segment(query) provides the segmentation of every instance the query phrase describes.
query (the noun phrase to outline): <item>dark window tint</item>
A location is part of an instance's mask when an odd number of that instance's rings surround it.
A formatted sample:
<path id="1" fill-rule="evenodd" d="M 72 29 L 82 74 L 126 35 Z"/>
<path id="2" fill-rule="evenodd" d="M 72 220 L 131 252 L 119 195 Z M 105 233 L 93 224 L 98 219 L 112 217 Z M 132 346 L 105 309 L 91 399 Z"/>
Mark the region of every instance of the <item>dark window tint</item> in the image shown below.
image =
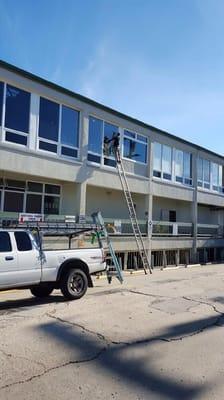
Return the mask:
<path id="1" fill-rule="evenodd" d="M 0 127 L 2 123 L 2 116 L 3 100 L 3 96 L 4 86 L 3 82 L 0 82 Z"/>
<path id="2" fill-rule="evenodd" d="M 28 190 L 32 192 L 37 192 L 42 193 L 43 191 L 43 184 L 36 182 L 28 182 Z"/>
<path id="3" fill-rule="evenodd" d="M 63 106 L 62 107 L 62 112 L 61 133 L 61 142 L 63 145 L 67 145 L 71 146 L 78 147 L 78 142 L 79 122 L 79 112 L 70 108 Z"/>
<path id="4" fill-rule="evenodd" d="M 161 178 L 161 172 L 159 171 L 154 170 L 153 172 L 153 176 L 156 177 Z"/>
<path id="5" fill-rule="evenodd" d="M 59 198 L 57 197 L 50 196 L 46 195 L 44 198 L 44 214 L 53 214 L 58 215 L 59 213 Z"/>
<path id="6" fill-rule="evenodd" d="M 29 213 L 41 213 L 42 197 L 41 195 L 32 194 L 28 194 L 26 200 L 26 212 Z"/>
<path id="7" fill-rule="evenodd" d="M 12 86 L 7 85 L 6 94 L 6 102 L 5 123 L 5 127 L 28 133 L 29 131 L 29 125 L 30 103 L 30 93 Z"/>
<path id="8" fill-rule="evenodd" d="M 172 222 L 176 222 L 176 211 L 174 210 L 170 210 L 169 213 L 169 221 Z"/>
<path id="9" fill-rule="evenodd" d="M 11 243 L 9 235 L 7 232 L 0 232 L 0 252 L 10 252 L 12 250 L 11 245 Z"/>
<path id="10" fill-rule="evenodd" d="M 27 251 L 32 250 L 32 244 L 30 238 L 26 232 L 15 232 L 14 234 L 15 236 L 17 247 L 19 251 Z"/>
<path id="11" fill-rule="evenodd" d="M 15 212 L 22 212 L 23 210 L 23 203 L 24 195 L 23 193 L 9 192 L 5 191 L 4 202 L 4 211 Z"/>
<path id="12" fill-rule="evenodd" d="M 60 194 L 60 186 L 47 184 L 45 186 L 45 192 L 49 194 Z"/>
<path id="13" fill-rule="evenodd" d="M 57 145 L 51 143 L 40 141 L 39 143 L 39 147 L 41 150 L 45 150 L 50 152 L 57 153 Z"/>
<path id="14" fill-rule="evenodd" d="M 11 132 L 6 132 L 6 141 L 14 143 L 19 144 L 26 146 L 27 144 L 27 138 L 28 137 L 24 136 Z"/>
<path id="15" fill-rule="evenodd" d="M 77 158 L 77 154 L 78 154 L 77 150 L 66 147 L 62 147 L 61 152 L 61 154 L 69 157 Z"/>
<path id="16" fill-rule="evenodd" d="M 10 179 L 6 179 L 8 180 L 5 180 L 5 187 L 7 188 L 14 189 L 18 190 L 25 191 L 26 183 L 23 181 L 14 180 Z"/>
<path id="17" fill-rule="evenodd" d="M 104 158 L 104 165 L 111 166 L 112 167 L 116 167 L 116 163 L 115 160 L 110 159 L 106 158 Z"/>
<path id="18" fill-rule="evenodd" d="M 101 157 L 100 156 L 94 155 L 90 153 L 88 155 L 88 161 L 89 161 L 93 162 L 98 163 L 100 164 L 101 160 Z"/>
<path id="19" fill-rule="evenodd" d="M 39 125 L 39 137 L 45 138 L 49 140 L 56 141 L 58 141 L 59 119 L 59 105 L 56 103 L 43 98 L 41 98 L 40 101 Z"/>

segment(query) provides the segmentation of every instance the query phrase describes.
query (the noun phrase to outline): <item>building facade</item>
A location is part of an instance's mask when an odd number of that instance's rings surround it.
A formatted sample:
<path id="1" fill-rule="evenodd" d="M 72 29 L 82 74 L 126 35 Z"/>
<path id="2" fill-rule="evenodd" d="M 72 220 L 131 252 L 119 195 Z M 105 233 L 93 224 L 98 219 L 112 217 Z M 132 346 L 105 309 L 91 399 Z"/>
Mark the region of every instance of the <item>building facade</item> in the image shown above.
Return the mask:
<path id="1" fill-rule="evenodd" d="M 135 207 L 142 231 L 145 235 L 145 245 L 154 266 L 214 261 L 223 260 L 224 178 L 224 157 L 132 118 L 31 74 L 16 67 L 1 61 L 0 66 L 0 215 L 17 217 L 19 213 L 42 213 L 47 218 L 56 218 L 61 219 L 69 215 L 90 218 L 93 211 L 100 210 L 112 229 L 114 246 L 121 259 L 124 268 L 134 267 L 138 263 L 135 244 L 131 231 L 127 208 L 119 179 L 111 146 L 105 147 L 105 139 L 111 139 L 114 132 L 119 132 L 121 154 L 132 194 Z M 116 234 L 116 225 L 121 226 Z"/>

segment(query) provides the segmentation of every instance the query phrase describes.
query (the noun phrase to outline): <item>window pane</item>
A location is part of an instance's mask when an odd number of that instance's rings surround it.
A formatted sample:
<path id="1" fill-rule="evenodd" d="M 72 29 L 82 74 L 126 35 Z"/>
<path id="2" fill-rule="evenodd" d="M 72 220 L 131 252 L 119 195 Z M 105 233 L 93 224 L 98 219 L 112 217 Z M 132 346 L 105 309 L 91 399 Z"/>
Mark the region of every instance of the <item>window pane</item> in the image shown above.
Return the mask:
<path id="1" fill-rule="evenodd" d="M 124 138 L 124 157 L 130 158 L 130 159 L 138 161 L 144 163 L 146 163 L 147 157 L 147 147 L 146 145 L 142 143 L 136 142 L 133 140 L 129 140 L 131 139 Z"/>
<path id="2" fill-rule="evenodd" d="M 213 189 L 216 190 L 217 190 L 219 183 L 219 175 L 218 177 L 219 172 L 219 168 L 218 164 L 212 163 L 212 179 Z"/>
<path id="3" fill-rule="evenodd" d="M 222 185 L 222 174 L 223 170 L 222 172 L 223 169 L 221 165 L 219 165 L 219 186 L 221 189 Z"/>
<path id="4" fill-rule="evenodd" d="M 28 191 L 35 192 L 37 192 L 42 193 L 43 191 L 43 185 L 42 183 L 34 182 L 28 182 Z"/>
<path id="5" fill-rule="evenodd" d="M 78 147 L 78 143 L 79 123 L 79 112 L 70 108 L 63 106 L 62 107 L 62 115 L 61 136 L 61 142 L 63 145 L 67 145 L 71 146 Z"/>
<path id="6" fill-rule="evenodd" d="M 48 100 L 44 98 L 40 98 L 40 103 L 39 124 L 39 137 L 45 138 L 49 140 L 56 141 L 58 141 L 59 119 L 59 105 L 56 103 Z"/>
<path id="7" fill-rule="evenodd" d="M 171 147 L 163 145 L 162 152 L 162 168 L 163 172 L 167 173 L 171 175 L 172 171 L 172 151 Z"/>
<path id="8" fill-rule="evenodd" d="M 93 154 L 88 154 L 88 161 L 94 162 L 100 164 L 101 162 L 101 157 Z"/>
<path id="9" fill-rule="evenodd" d="M 105 122 L 104 125 L 104 141 L 109 139 L 110 141 L 114 135 L 118 133 L 118 127 L 116 126 Z M 109 146 L 107 154 L 107 156 L 114 157 L 113 150 L 112 146 Z M 112 167 L 112 163 L 105 163 L 103 164 L 108 165 L 110 164 Z"/>
<path id="10" fill-rule="evenodd" d="M 147 143 L 147 137 L 143 136 L 138 134 L 137 137 L 137 139 L 145 143 Z"/>
<path id="11" fill-rule="evenodd" d="M 39 144 L 39 149 L 48 151 L 53 153 L 57 153 L 57 145 L 51 143 L 40 141 Z"/>
<path id="12" fill-rule="evenodd" d="M 75 149 L 70 148 L 66 147 L 63 146 L 61 149 L 61 154 L 69 157 L 77 158 L 78 154 L 77 150 Z"/>
<path id="13" fill-rule="evenodd" d="M 29 236 L 26 232 L 20 231 L 22 232 L 16 232 L 14 233 L 17 245 L 17 247 L 18 251 L 28 251 L 32 250 L 32 246 L 31 241 Z"/>
<path id="14" fill-rule="evenodd" d="M 22 212 L 23 210 L 23 205 L 24 193 L 9 192 L 5 191 L 4 206 L 4 211 L 15 212 Z"/>
<path id="15" fill-rule="evenodd" d="M 161 171 L 161 156 L 162 148 L 161 144 L 157 143 L 154 143 L 153 146 L 153 169 L 157 171 Z"/>
<path id="16" fill-rule="evenodd" d="M 203 178 L 204 182 L 210 183 L 210 162 L 207 160 L 203 160 Z"/>
<path id="17" fill-rule="evenodd" d="M 45 196 L 44 199 L 44 214 L 59 214 L 59 197 L 47 196 Z"/>
<path id="18" fill-rule="evenodd" d="M 6 141 L 14 143 L 19 144 L 26 146 L 27 144 L 27 138 L 28 137 L 24 136 L 11 132 L 6 132 Z"/>
<path id="19" fill-rule="evenodd" d="M 0 252 L 8 252 L 12 251 L 10 238 L 8 233 L 6 232 L 0 232 Z"/>
<path id="20" fill-rule="evenodd" d="M 46 184 L 45 187 L 45 193 L 52 194 L 60 194 L 60 186 L 56 185 L 54 185 Z"/>
<path id="21" fill-rule="evenodd" d="M 183 177 L 183 152 L 179 150 L 176 150 L 175 153 L 175 172 L 176 176 L 181 177 Z"/>
<path id="22" fill-rule="evenodd" d="M 129 131 L 125 130 L 124 131 L 124 135 L 130 137 L 131 138 L 135 138 L 136 135 L 134 135 L 136 134 Z"/>
<path id="23" fill-rule="evenodd" d="M 103 125 L 103 121 L 95 118 L 93 117 L 89 117 L 89 133 L 88 146 L 88 150 L 94 153 L 101 155 L 102 151 L 102 143 Z"/>
<path id="24" fill-rule="evenodd" d="M 5 182 L 5 187 L 8 188 L 13 188 L 19 190 L 17 189 L 21 190 L 25 190 L 26 184 L 24 181 L 13 180 L 11 179 L 7 179 Z"/>
<path id="25" fill-rule="evenodd" d="M 5 123 L 5 127 L 28 133 L 29 131 L 29 126 L 30 104 L 30 93 L 12 86 L 7 85 L 6 94 L 6 104 Z"/>
<path id="26" fill-rule="evenodd" d="M 198 168 L 197 172 L 198 176 L 198 180 L 204 181 L 203 180 L 203 159 L 199 158 L 198 157 L 197 166 L 197 170 Z"/>
<path id="27" fill-rule="evenodd" d="M 31 194 L 27 194 L 26 201 L 26 212 L 29 213 L 41 213 L 42 197 L 41 195 Z"/>
<path id="28" fill-rule="evenodd" d="M 4 83 L 2 82 L 0 82 L 0 127 L 2 123 L 2 113 L 3 103 L 3 99 Z"/>
<path id="29" fill-rule="evenodd" d="M 192 177 L 191 166 L 191 154 L 186 152 L 184 152 L 184 177 L 186 178 L 190 178 Z"/>

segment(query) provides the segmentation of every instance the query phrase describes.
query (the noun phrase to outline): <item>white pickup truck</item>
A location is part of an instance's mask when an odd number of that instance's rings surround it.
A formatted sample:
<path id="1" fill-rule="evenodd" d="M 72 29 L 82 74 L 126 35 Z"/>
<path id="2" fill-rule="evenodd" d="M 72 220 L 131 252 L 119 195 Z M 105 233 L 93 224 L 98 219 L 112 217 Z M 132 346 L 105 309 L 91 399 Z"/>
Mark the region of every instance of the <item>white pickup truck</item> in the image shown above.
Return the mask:
<path id="1" fill-rule="evenodd" d="M 72 300 L 81 298 L 86 292 L 87 288 L 93 286 L 92 282 L 91 275 L 101 271 L 105 270 L 106 266 L 104 252 L 101 247 L 92 247 L 86 248 L 82 247 L 70 250 L 43 250 L 33 234 L 27 230 L 10 229 L 8 230 L 2 229 L 0 232 L 0 290 L 6 290 L 18 288 L 29 289 L 34 296 L 41 297 L 49 296 L 54 289 L 60 289 L 66 299 Z"/>

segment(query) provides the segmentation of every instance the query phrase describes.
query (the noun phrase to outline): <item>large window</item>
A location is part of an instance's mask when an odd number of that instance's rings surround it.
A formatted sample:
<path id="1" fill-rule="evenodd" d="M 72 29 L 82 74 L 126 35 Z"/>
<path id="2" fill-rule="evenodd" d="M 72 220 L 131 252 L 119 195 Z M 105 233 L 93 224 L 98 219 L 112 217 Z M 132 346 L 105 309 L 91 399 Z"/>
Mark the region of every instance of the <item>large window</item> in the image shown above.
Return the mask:
<path id="1" fill-rule="evenodd" d="M 101 163 L 102 147 L 103 127 L 103 121 L 93 117 L 89 117 L 89 128 L 88 149 L 88 160 L 99 164 Z"/>
<path id="2" fill-rule="evenodd" d="M 39 213 L 50 214 L 59 214 L 60 208 L 60 195 L 61 193 L 60 186 L 57 185 L 45 184 L 37 182 L 27 182 L 8 179 L 0 179 L 0 211 L 15 212 Z"/>
<path id="3" fill-rule="evenodd" d="M 147 162 L 147 138 L 144 136 L 125 130 L 124 130 L 123 151 L 123 156 L 129 159 L 140 162 L 146 164 Z"/>
<path id="4" fill-rule="evenodd" d="M 0 127 L 2 124 L 2 117 L 3 101 L 4 85 L 4 83 L 0 81 Z"/>
<path id="5" fill-rule="evenodd" d="M 22 145 L 27 145 L 29 129 L 30 109 L 30 99 L 31 95 L 26 91 L 20 89 L 10 85 L 6 85 L 5 113 L 5 118 L 4 125 L 6 130 L 5 137 L 5 141 L 11 142 Z"/>
<path id="6" fill-rule="evenodd" d="M 200 158 L 198 158 L 197 166 L 198 172 L 198 186 L 201 187 L 208 189 L 210 189 L 210 163 L 208 160 Z"/>
<path id="7" fill-rule="evenodd" d="M 114 134 L 118 133 L 118 127 L 112 124 L 103 121 L 94 117 L 90 116 L 89 119 L 89 130 L 88 153 L 88 160 L 95 163 L 115 167 L 116 165 L 114 156 L 111 144 L 111 140 Z"/>
<path id="8" fill-rule="evenodd" d="M 175 149 L 175 181 L 179 183 L 182 183 L 188 185 L 192 185 L 192 156 L 190 153 L 181 151 L 182 150 Z"/>
<path id="9" fill-rule="evenodd" d="M 164 145 L 162 145 L 159 143 L 154 143 L 153 146 L 153 176 L 160 178 L 166 179 L 167 180 L 171 180 L 172 178 L 172 148 L 168 146 Z"/>
<path id="10" fill-rule="evenodd" d="M 212 184 L 212 190 L 222 192 L 222 166 L 215 163 L 212 163 L 211 166 Z"/>
<path id="11" fill-rule="evenodd" d="M 78 158 L 79 136 L 79 112 L 63 105 L 60 105 L 52 101 L 48 100 L 44 98 L 40 98 L 39 127 L 39 149 L 47 151 L 51 153 L 59 154 L 66 157 L 73 158 Z"/>

